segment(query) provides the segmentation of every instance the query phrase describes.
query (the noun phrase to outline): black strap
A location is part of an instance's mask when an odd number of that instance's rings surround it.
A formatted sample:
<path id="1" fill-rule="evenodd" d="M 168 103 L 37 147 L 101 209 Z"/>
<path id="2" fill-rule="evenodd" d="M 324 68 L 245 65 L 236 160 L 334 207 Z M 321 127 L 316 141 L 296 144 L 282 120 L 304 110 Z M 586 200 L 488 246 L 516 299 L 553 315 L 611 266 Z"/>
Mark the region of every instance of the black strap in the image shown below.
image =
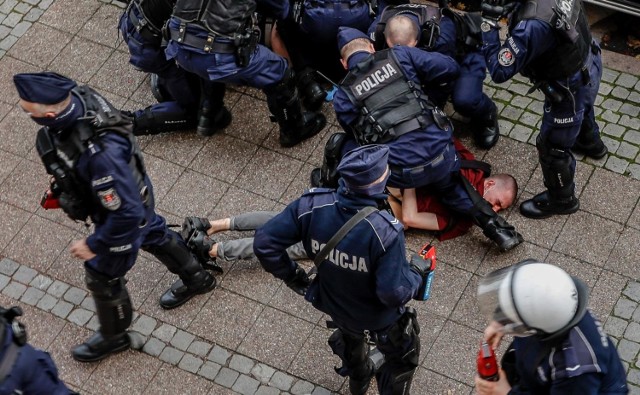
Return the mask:
<path id="1" fill-rule="evenodd" d="M 472 160 L 464 159 L 460 159 L 460 167 L 468 169 L 480 169 L 483 173 L 485 178 L 491 176 L 491 165 L 486 162 L 474 159 Z"/>
<path id="2" fill-rule="evenodd" d="M 320 251 L 315 257 L 314 262 L 316 268 L 319 268 L 322 263 L 328 255 L 331 250 L 340 242 L 351 229 L 363 219 L 373 212 L 378 211 L 376 207 L 368 206 L 361 210 L 342 226 Z"/>
<path id="3" fill-rule="evenodd" d="M 11 341 L 1 362 L 0 363 L 0 383 L 2 383 L 13 368 L 14 364 L 18 357 L 20 353 L 20 346 L 13 341 Z"/>

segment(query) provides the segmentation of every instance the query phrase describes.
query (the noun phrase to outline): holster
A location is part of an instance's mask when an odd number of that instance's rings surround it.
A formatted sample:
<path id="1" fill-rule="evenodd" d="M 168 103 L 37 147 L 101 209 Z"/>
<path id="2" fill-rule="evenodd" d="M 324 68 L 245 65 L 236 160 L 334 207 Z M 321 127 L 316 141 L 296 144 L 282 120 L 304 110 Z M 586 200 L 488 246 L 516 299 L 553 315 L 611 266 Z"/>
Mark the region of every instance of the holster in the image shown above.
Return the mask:
<path id="1" fill-rule="evenodd" d="M 328 339 L 328 343 L 334 354 L 338 356 L 342 362 L 342 366 L 338 367 L 334 367 L 334 370 L 340 375 L 344 377 L 348 376 L 350 370 L 345 366 L 347 365 L 346 352 L 346 344 L 344 340 L 342 331 L 340 329 L 336 329 Z"/>
<path id="2" fill-rule="evenodd" d="M 236 65 L 241 68 L 245 67 L 249 64 L 252 54 L 255 50 L 260 38 L 260 30 L 254 27 L 248 27 L 243 34 L 236 35 L 234 39 L 234 44 L 236 48 L 235 53 Z"/>

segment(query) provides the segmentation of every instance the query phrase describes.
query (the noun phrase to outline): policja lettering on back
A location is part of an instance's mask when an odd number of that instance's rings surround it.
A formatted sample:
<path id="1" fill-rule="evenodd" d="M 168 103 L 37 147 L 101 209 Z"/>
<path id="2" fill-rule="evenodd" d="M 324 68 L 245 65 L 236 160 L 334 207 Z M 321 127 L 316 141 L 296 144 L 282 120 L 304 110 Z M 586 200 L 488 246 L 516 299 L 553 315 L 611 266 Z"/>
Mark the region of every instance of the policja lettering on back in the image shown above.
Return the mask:
<path id="1" fill-rule="evenodd" d="M 365 258 L 356 256 L 354 255 L 350 256 L 342 251 L 335 249 L 331 249 L 327 257 L 327 260 L 338 266 L 343 268 L 362 272 L 367 273 L 368 271 Z M 311 247 L 314 254 L 321 250 L 324 247 L 326 243 L 320 244 L 316 239 L 311 239 Z"/>
<path id="2" fill-rule="evenodd" d="M 387 82 L 391 82 L 391 77 L 395 75 L 399 78 L 401 76 L 391 63 L 392 62 L 387 62 L 377 69 L 373 71 L 364 77 L 364 79 L 353 86 L 352 91 L 356 97 L 362 96 L 373 88 L 383 83 Z"/>

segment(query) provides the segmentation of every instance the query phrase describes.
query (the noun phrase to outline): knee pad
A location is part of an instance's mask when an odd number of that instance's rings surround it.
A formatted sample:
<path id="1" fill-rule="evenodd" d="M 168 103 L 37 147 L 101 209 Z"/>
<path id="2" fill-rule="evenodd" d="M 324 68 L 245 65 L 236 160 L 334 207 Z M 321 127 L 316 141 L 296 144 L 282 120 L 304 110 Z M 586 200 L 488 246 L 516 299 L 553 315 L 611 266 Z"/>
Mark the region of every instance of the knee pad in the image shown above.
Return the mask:
<path id="1" fill-rule="evenodd" d="M 129 295 L 126 286 L 126 279 L 123 277 L 110 278 L 97 272 L 91 268 L 85 267 L 85 280 L 87 287 L 92 294 L 96 307 L 96 314 L 101 327 L 100 331 L 106 336 L 113 336 L 121 334 L 128 328 L 132 321 L 133 309 Z"/>

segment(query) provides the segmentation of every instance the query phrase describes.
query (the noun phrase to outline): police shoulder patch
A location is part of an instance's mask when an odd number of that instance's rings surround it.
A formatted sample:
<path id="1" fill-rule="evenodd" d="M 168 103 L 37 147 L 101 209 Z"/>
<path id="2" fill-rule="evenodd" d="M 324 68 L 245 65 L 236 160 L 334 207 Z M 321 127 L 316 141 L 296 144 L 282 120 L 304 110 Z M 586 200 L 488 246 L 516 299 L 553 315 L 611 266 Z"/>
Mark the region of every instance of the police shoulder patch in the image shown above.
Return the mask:
<path id="1" fill-rule="evenodd" d="M 515 57 L 511 49 L 507 48 L 503 48 L 499 51 L 498 58 L 498 63 L 502 66 L 511 66 L 515 61 Z"/>
<path id="2" fill-rule="evenodd" d="M 105 190 L 97 191 L 98 198 L 103 207 L 110 211 L 114 211 L 120 208 L 121 204 L 121 199 L 114 188 L 109 188 Z"/>

